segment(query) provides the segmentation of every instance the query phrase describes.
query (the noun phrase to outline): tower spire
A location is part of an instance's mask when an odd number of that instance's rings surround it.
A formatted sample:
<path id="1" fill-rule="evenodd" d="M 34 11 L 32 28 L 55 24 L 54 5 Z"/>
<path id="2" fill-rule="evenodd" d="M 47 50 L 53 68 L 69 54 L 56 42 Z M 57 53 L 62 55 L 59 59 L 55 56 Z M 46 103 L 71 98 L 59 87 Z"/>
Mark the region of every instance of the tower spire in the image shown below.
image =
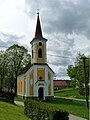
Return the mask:
<path id="1" fill-rule="evenodd" d="M 42 37 L 42 31 L 40 21 L 39 14 L 39 10 L 37 13 L 37 22 L 36 26 L 35 37 Z"/>

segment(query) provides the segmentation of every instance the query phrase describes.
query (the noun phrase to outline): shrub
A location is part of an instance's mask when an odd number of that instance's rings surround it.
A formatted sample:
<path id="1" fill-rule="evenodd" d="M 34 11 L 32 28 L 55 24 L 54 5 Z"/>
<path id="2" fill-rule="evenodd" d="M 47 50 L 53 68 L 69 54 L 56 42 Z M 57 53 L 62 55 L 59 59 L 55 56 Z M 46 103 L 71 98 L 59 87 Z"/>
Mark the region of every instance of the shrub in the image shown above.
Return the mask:
<path id="1" fill-rule="evenodd" d="M 27 117 L 31 118 L 31 120 L 68 120 L 68 113 L 65 111 L 61 110 L 55 106 L 51 105 L 50 104 L 38 101 L 34 101 L 30 100 L 32 101 L 25 101 L 24 103 L 25 107 L 24 112 Z"/>
<path id="2" fill-rule="evenodd" d="M 14 93 L 6 92 L 2 91 L 1 93 L 0 91 L 0 100 L 1 100 L 14 103 Z"/>

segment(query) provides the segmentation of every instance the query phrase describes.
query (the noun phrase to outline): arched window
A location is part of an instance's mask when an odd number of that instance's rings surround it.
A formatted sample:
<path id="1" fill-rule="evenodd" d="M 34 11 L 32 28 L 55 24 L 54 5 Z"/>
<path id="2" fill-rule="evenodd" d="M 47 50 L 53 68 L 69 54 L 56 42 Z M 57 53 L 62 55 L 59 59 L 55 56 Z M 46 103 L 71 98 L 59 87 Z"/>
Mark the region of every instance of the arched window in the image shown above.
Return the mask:
<path id="1" fill-rule="evenodd" d="M 38 52 L 38 57 L 41 58 L 42 58 L 42 49 L 39 49 Z"/>

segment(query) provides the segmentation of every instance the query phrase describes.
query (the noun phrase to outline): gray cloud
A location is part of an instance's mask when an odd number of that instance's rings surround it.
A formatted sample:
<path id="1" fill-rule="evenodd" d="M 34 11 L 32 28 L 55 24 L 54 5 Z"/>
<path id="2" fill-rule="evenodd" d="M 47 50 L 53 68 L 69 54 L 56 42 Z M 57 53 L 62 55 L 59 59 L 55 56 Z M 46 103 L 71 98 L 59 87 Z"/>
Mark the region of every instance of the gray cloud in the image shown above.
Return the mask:
<path id="1" fill-rule="evenodd" d="M 77 3 L 71 2 L 73 1 L 60 0 L 54 1 L 56 0 L 49 1 L 45 0 L 47 1 L 41 0 L 43 1 L 37 0 L 37 3 L 36 0 L 30 1 L 31 0 L 26 0 L 26 4 L 28 5 L 28 9 L 27 13 L 28 12 L 30 16 L 35 16 L 36 9 L 39 7 L 44 29 L 44 32 L 51 34 L 55 32 L 55 33 L 59 33 L 62 32 L 67 34 L 70 33 L 74 32 L 84 34 L 88 36 L 89 32 L 88 33 L 89 27 L 89 18 L 90 12 L 88 11 L 90 11 L 89 7 L 90 9 L 90 4 L 89 0 L 78 0 Z M 41 5 L 38 5 L 39 4 Z"/>
<path id="2" fill-rule="evenodd" d="M 11 34 L 0 32 L 0 48 L 7 48 L 12 45 L 15 44 L 19 44 L 20 39 L 24 38 L 22 37 L 24 36 L 20 36 L 12 34 Z"/>
<path id="3" fill-rule="evenodd" d="M 89 32 L 89 15 L 90 15 L 89 11 L 90 5 L 90 1 L 88 0 L 46 0 L 25 0 L 25 13 L 29 16 L 31 21 L 34 21 L 33 24 L 36 20 L 36 12 L 39 7 L 40 11 L 40 16 L 41 24 L 43 32 L 43 36 L 46 38 L 48 38 L 47 47 L 47 51 L 49 55 L 48 56 L 48 63 L 52 66 L 54 71 L 55 71 L 56 75 L 61 76 L 67 76 L 67 72 L 66 70 L 68 65 L 73 63 L 73 61 L 72 57 L 74 57 L 78 50 L 82 51 L 88 54 L 87 50 L 89 49 L 88 45 L 86 46 L 85 42 L 88 43 L 87 40 L 90 33 Z M 25 46 L 31 51 L 30 47 L 29 45 L 22 42 L 21 41 L 22 37 L 17 35 L 9 34 L 4 33 L 0 32 L 0 47 L 1 45 L 7 47 L 8 47 L 13 44 L 19 44 L 19 43 Z M 65 56 L 70 56 L 70 58 L 66 58 L 58 57 L 56 56 L 62 56 L 67 57 Z M 56 55 L 54 56 L 49 56 L 51 55 Z M 86 37 L 81 37 L 84 36 Z M 83 51 L 82 49 L 83 47 Z"/>
<path id="4" fill-rule="evenodd" d="M 74 39 L 71 37 L 70 36 L 72 35 L 60 34 L 55 34 L 51 35 L 53 36 L 49 35 L 48 48 L 47 47 L 48 55 L 48 65 L 49 63 L 54 70 L 56 74 L 56 76 L 60 77 L 63 76 L 63 77 L 67 76 L 67 66 L 73 63 L 73 59 L 71 58 L 73 58 L 74 48 L 75 47 L 74 43 Z"/>
<path id="5" fill-rule="evenodd" d="M 40 13 L 41 23 L 43 30 L 47 37 L 49 41 L 48 40 L 48 45 L 47 49 L 48 53 L 56 56 L 52 56 L 48 55 L 48 63 L 52 65 L 56 68 L 55 71 L 58 76 L 67 76 L 66 71 L 68 65 L 73 63 L 74 60 L 72 58 L 76 56 L 77 50 L 79 49 L 81 49 L 77 47 L 81 45 L 80 44 L 79 42 L 83 42 L 82 36 L 80 40 L 77 40 L 74 35 L 75 34 L 77 34 L 79 36 L 85 35 L 86 36 L 88 40 L 89 32 L 89 18 L 90 12 L 89 14 L 90 8 L 90 1 L 88 0 L 74 0 L 76 1 L 70 0 L 49 0 L 41 0 L 43 1 L 37 0 L 30 1 L 32 0 L 26 0 L 26 5 L 27 7 L 26 11 L 30 17 L 30 19 L 35 19 L 36 14 L 36 9 L 39 8 L 40 8 Z M 70 56 L 70 58 L 54 57 L 57 56 L 62 56 L 67 57 L 65 56 Z M 80 45 L 75 45 L 76 41 L 78 41 L 77 43 Z M 82 47 L 81 48 L 82 50 Z"/>
<path id="6" fill-rule="evenodd" d="M 60 77 L 64 78 L 67 74 L 67 68 L 66 70 L 67 67 L 60 66 L 57 73 L 57 76 Z"/>
<path id="7" fill-rule="evenodd" d="M 58 35 L 54 34 L 56 35 L 53 34 L 53 37 L 50 37 L 49 35 L 48 48 L 48 52 L 52 51 L 53 53 L 54 54 L 58 56 L 64 56 L 65 57 L 70 56 L 71 57 L 73 53 L 72 53 L 74 45 L 75 47 L 74 43 L 74 39 L 73 38 L 69 38 L 68 35 L 62 34 L 56 34 Z"/>

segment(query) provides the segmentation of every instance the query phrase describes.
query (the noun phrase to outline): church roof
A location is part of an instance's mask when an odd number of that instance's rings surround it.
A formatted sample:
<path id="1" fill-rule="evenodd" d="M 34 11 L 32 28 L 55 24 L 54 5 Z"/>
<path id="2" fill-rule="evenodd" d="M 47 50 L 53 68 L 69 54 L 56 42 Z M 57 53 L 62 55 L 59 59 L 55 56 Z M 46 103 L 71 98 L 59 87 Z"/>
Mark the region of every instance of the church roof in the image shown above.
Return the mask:
<path id="1" fill-rule="evenodd" d="M 18 75 L 18 76 L 23 74 L 27 72 L 27 71 L 31 66 L 31 62 L 27 64 Z"/>
<path id="2" fill-rule="evenodd" d="M 33 39 L 30 43 L 32 43 L 33 40 L 39 40 L 37 39 L 42 40 L 46 40 L 47 42 L 47 39 L 42 36 L 42 30 L 40 22 L 39 13 L 38 11 L 37 16 L 37 20 L 35 33 L 35 37 Z"/>
<path id="3" fill-rule="evenodd" d="M 42 31 L 40 22 L 39 15 L 39 11 L 37 14 L 37 22 L 36 26 L 35 37 L 42 37 Z"/>
<path id="4" fill-rule="evenodd" d="M 36 63 L 32 64 L 30 63 L 25 66 L 27 67 L 24 67 L 22 71 L 18 74 L 18 76 L 21 75 L 25 74 L 33 65 L 44 65 L 48 66 L 49 69 L 55 74 L 53 70 L 51 69 L 47 63 L 41 64 L 43 63 L 39 64 L 41 63 Z"/>

